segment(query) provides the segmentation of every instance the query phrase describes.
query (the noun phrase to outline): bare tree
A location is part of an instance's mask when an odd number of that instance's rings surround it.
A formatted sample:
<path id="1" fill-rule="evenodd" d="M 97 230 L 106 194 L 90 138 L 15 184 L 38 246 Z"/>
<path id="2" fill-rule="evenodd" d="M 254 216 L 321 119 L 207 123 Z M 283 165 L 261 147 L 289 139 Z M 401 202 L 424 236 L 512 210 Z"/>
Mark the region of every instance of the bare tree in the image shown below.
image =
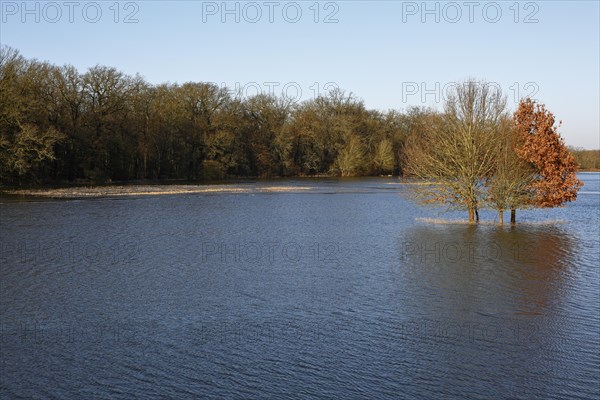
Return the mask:
<path id="1" fill-rule="evenodd" d="M 19 175 L 24 175 L 32 169 L 36 165 L 45 160 L 55 160 L 54 147 L 55 144 L 64 139 L 64 134 L 51 127 L 44 131 L 31 124 L 23 124 L 20 130 L 11 142 L 0 137 L 0 152 L 3 156 L 3 164 L 9 171 L 13 171 Z"/>
<path id="2" fill-rule="evenodd" d="M 485 180 L 494 173 L 494 157 L 497 150 L 496 144 L 497 132 L 501 127 L 501 120 L 505 115 L 506 101 L 500 92 L 485 82 L 469 80 L 455 86 L 447 99 L 444 112 L 441 116 L 432 118 L 432 123 L 423 136 L 413 138 L 407 146 L 406 154 L 407 171 L 409 175 L 428 181 L 436 182 L 435 185 L 420 186 L 416 189 L 424 198 L 424 202 L 445 205 L 456 208 L 466 208 L 468 212 L 469 222 L 478 221 L 478 210 L 486 196 Z"/>
<path id="3" fill-rule="evenodd" d="M 533 193 L 530 185 L 534 182 L 535 170 L 517 155 L 516 150 L 521 143 L 520 137 L 512 120 L 504 119 L 502 122 L 502 128 L 498 132 L 493 175 L 487 181 L 488 191 L 487 204 L 499 212 L 499 223 L 503 225 L 503 212 L 506 210 L 511 210 L 511 220 L 514 224 L 514 214 L 513 209 L 530 207 Z"/>
<path id="4" fill-rule="evenodd" d="M 364 147 L 359 138 L 353 134 L 349 133 L 346 139 L 345 144 L 339 152 L 332 169 L 337 172 L 342 176 L 356 176 L 360 174 L 360 169 L 363 164 L 364 158 Z"/>
<path id="5" fill-rule="evenodd" d="M 383 139 L 376 147 L 372 162 L 375 170 L 378 174 L 382 174 L 389 173 L 393 170 L 394 166 L 394 157 L 392 143 L 389 139 Z"/>

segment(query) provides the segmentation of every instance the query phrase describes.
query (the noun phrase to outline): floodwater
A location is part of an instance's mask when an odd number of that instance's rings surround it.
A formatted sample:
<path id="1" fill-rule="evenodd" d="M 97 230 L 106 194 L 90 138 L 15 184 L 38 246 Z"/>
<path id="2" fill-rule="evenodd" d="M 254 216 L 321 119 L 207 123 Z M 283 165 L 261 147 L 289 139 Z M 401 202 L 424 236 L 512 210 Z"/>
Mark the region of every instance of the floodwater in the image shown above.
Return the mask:
<path id="1" fill-rule="evenodd" d="M 465 218 L 465 214 L 415 206 L 407 194 L 411 187 L 392 178 L 299 180 L 246 183 L 246 191 L 63 200 L 0 199 L 0 398 L 47 399 L 221 398 L 588 399 L 600 397 L 600 173 L 579 174 L 585 184 L 576 202 L 559 209 L 518 212 L 519 225 L 499 227 L 495 213 L 482 211 L 482 219 L 490 223 L 473 226 L 443 220 Z M 285 190 L 260 190 L 261 186 L 285 186 Z"/>

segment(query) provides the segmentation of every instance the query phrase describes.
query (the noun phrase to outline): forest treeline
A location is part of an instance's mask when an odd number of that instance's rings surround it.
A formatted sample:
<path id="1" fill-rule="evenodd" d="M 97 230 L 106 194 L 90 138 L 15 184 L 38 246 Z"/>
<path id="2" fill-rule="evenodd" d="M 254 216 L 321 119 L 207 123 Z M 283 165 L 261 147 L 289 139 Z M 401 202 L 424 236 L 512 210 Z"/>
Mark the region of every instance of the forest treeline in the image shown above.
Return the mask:
<path id="1" fill-rule="evenodd" d="M 56 66 L 49 63 L 25 59 L 15 48 L 3 47 L 0 54 L 0 133 L 1 179 L 4 184 L 36 183 L 61 181 L 98 182 L 155 179 L 181 179 L 190 180 L 244 177 L 301 176 L 324 174 L 345 176 L 391 174 L 401 174 L 403 147 L 407 137 L 417 134 L 433 114 L 431 110 L 412 108 L 404 113 L 395 111 L 383 112 L 367 109 L 361 100 L 340 90 L 297 104 L 288 98 L 259 95 L 249 98 L 234 97 L 228 89 L 208 83 L 163 84 L 151 85 L 139 76 L 129 76 L 112 67 L 96 66 L 83 73 L 70 66 Z"/>
<path id="2" fill-rule="evenodd" d="M 571 153 L 573 154 L 578 164 L 580 169 L 585 170 L 593 170 L 597 171 L 600 170 L 600 150 L 587 150 L 580 148 L 570 148 Z"/>
<path id="3" fill-rule="evenodd" d="M 422 137 L 444 114 L 436 110 L 414 107 L 401 112 L 393 110 L 385 112 L 367 109 L 361 99 L 337 89 L 317 98 L 298 103 L 289 98 L 261 95 L 248 98 L 232 95 L 230 89 L 209 83 L 150 84 L 138 75 L 130 76 L 110 67 L 97 65 L 82 73 L 72 66 L 59 66 L 23 57 L 16 49 L 5 46 L 0 49 L 0 183 L 7 185 L 58 182 L 99 182 L 156 179 L 207 180 L 234 177 L 258 177 L 332 175 L 344 176 L 402 174 L 406 171 L 405 145 L 414 137 Z M 575 151 L 582 168 L 598 168 L 598 152 Z"/>

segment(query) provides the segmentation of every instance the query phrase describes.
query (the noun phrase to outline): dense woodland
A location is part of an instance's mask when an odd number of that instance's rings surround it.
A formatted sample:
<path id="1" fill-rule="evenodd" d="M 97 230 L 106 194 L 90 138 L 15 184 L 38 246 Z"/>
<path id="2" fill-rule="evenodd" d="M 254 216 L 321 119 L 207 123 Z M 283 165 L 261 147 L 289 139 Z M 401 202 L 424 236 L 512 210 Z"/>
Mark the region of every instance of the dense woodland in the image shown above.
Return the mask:
<path id="1" fill-rule="evenodd" d="M 356 175 L 396 174 L 402 173 L 402 148 L 407 136 L 417 133 L 432 112 L 415 108 L 405 113 L 368 110 L 362 101 L 339 90 L 299 104 L 285 98 L 260 95 L 246 99 L 231 95 L 229 89 L 206 83 L 195 83 L 151 85 L 139 76 L 128 76 L 111 67 L 95 66 L 82 74 L 70 65 L 60 67 L 44 62 L 24 59 L 15 49 L 3 47 L 0 56 L 0 146 L 2 182 L 6 184 L 58 181 L 88 181 L 97 182 L 154 179 L 218 179 L 230 177 L 263 177 L 326 174 L 347 176 Z"/>
<path id="2" fill-rule="evenodd" d="M 155 179 L 203 180 L 236 177 L 308 176 L 326 174 L 343 176 L 397 174 L 404 173 L 406 160 L 404 149 L 409 138 L 422 135 L 443 113 L 423 108 L 410 108 L 404 112 L 368 110 L 359 98 L 339 90 L 298 104 L 286 98 L 263 95 L 247 98 L 232 95 L 228 89 L 207 83 L 195 83 L 151 85 L 139 76 L 129 76 L 112 67 L 96 66 L 83 73 L 70 66 L 59 66 L 25 58 L 16 50 L 5 46 L 0 51 L 0 180 L 5 185 L 57 182 L 100 182 Z M 598 168 L 598 153 L 578 152 L 583 168 Z"/>
<path id="3" fill-rule="evenodd" d="M 589 170 L 600 171 L 600 150 L 587 150 L 579 148 L 570 148 L 570 150 L 574 156 L 580 168 L 584 170 Z"/>

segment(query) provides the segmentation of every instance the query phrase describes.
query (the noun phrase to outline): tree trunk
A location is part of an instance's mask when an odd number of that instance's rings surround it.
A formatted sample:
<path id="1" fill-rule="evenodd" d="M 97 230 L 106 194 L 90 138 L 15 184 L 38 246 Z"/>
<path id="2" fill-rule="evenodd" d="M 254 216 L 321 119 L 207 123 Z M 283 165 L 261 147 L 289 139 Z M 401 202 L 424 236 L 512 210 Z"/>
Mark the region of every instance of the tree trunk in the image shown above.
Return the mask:
<path id="1" fill-rule="evenodd" d="M 499 224 L 501 224 L 502 226 L 503 222 L 503 210 L 499 210 Z"/>
<path id="2" fill-rule="evenodd" d="M 469 219 L 469 223 L 473 223 L 475 220 L 475 212 L 474 208 L 471 208 L 471 206 L 468 210 Z"/>
<path id="3" fill-rule="evenodd" d="M 143 157 L 143 179 L 148 179 L 147 168 L 147 152 L 148 151 L 144 150 Z"/>
<path id="4" fill-rule="evenodd" d="M 475 211 L 475 221 L 478 223 L 480 219 L 479 216 L 478 209 L 476 206 Z"/>
<path id="5" fill-rule="evenodd" d="M 511 224 L 515 224 L 516 222 L 516 209 L 511 209 Z"/>

